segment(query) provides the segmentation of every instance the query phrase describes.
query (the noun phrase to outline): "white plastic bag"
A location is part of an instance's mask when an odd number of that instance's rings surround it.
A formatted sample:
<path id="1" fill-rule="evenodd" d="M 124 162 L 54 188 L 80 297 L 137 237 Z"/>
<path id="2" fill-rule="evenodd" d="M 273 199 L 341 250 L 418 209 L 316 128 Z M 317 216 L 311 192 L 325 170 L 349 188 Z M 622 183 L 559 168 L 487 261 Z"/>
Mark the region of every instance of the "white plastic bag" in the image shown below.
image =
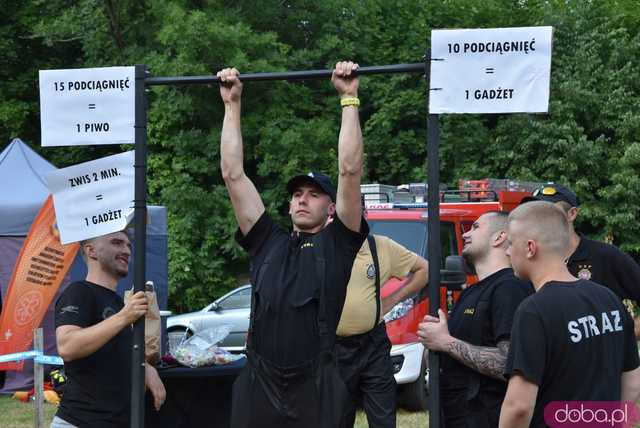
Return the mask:
<path id="1" fill-rule="evenodd" d="M 223 325 L 216 327 L 204 330 L 197 333 L 178 344 L 171 352 L 173 357 L 182 364 L 189 367 L 197 367 L 210 366 L 216 364 L 226 364 L 239 359 L 243 355 L 234 355 L 216 345 L 226 338 L 231 330 L 231 325 Z"/>

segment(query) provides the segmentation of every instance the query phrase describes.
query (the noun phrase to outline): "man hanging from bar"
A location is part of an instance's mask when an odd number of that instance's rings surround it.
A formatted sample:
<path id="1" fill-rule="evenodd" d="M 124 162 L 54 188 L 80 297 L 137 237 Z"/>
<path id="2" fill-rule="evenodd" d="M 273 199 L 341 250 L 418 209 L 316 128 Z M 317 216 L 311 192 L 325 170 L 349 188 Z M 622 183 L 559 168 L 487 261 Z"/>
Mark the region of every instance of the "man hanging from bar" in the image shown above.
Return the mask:
<path id="1" fill-rule="evenodd" d="M 339 95 L 342 108 L 342 121 L 338 144 L 339 175 L 337 193 L 327 175 L 319 173 L 295 176 L 286 185 L 291 196 L 289 212 L 293 227 L 291 233 L 276 225 L 267 213 L 255 186 L 243 171 L 243 153 L 240 120 L 242 84 L 237 69 L 229 68 L 219 72 L 221 97 L 224 103 L 225 113 L 221 137 L 221 169 L 231 200 L 239 227 L 236 239 L 251 256 L 251 275 L 253 287 L 252 308 L 247 349 L 248 363 L 234 384 L 231 427 L 320 427 L 332 428 L 339 425 L 348 393 L 336 367 L 334 349 L 336 329 L 344 301 L 353 261 L 368 233 L 368 227 L 362 216 L 360 186 L 363 161 L 363 145 L 358 113 L 358 78 L 355 74 L 358 65 L 351 62 L 338 62 L 332 74 L 331 80 Z M 329 215 L 334 215 L 334 221 L 325 227 Z"/>

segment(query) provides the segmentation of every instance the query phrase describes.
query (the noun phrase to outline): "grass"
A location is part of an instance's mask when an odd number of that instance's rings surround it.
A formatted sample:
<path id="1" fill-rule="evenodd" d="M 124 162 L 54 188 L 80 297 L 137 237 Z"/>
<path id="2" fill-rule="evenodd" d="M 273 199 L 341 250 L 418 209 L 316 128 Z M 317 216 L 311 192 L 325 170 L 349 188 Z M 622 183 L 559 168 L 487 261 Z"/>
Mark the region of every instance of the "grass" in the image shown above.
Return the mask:
<path id="1" fill-rule="evenodd" d="M 10 395 L 0 395 L 0 415 L 2 422 L 1 424 L 2 428 L 30 428 L 35 426 L 35 411 L 33 402 L 27 403 L 12 399 Z M 44 427 L 48 427 L 56 411 L 57 406 L 44 402 Z"/>
<path id="2" fill-rule="evenodd" d="M 0 414 L 2 428 L 30 428 L 35 425 L 34 418 L 34 410 L 33 403 L 24 403 L 13 399 L 8 395 L 0 395 Z M 400 409 L 397 416 L 398 428 L 428 427 L 426 412 L 408 412 Z M 56 411 L 56 406 L 45 402 L 44 407 L 45 418 L 44 419 L 44 427 L 48 427 Z M 368 426 L 364 412 L 358 412 L 355 428 L 364 428 Z"/>
<path id="3" fill-rule="evenodd" d="M 428 412 L 410 412 L 400 409 L 397 413 L 397 428 L 421 428 L 425 427 L 428 428 Z M 368 425 L 364 412 L 359 411 L 356 418 L 355 428 L 366 428 Z"/>

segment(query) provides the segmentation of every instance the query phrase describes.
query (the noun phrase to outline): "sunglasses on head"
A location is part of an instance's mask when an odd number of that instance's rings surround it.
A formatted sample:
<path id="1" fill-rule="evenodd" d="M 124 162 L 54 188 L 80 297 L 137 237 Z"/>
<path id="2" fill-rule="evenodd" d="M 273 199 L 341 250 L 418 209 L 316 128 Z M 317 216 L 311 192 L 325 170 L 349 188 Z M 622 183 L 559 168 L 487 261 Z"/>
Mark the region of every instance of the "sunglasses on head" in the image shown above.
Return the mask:
<path id="1" fill-rule="evenodd" d="M 558 190 L 554 187 L 543 187 L 537 189 L 533 191 L 533 196 L 545 195 L 546 196 L 552 196 L 558 193 Z"/>

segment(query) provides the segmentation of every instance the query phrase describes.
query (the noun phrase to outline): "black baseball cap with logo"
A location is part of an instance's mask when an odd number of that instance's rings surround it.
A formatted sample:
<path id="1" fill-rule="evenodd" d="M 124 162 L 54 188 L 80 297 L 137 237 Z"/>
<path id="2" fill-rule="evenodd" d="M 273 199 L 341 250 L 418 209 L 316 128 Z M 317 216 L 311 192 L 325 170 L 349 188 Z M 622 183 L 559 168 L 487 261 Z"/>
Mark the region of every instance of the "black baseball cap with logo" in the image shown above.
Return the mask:
<path id="1" fill-rule="evenodd" d="M 331 198 L 334 203 L 336 200 L 336 191 L 329 177 L 323 173 L 315 172 L 309 172 L 308 174 L 295 176 L 289 180 L 286 186 L 287 191 L 291 194 L 302 184 L 311 184 L 318 187 Z"/>
<path id="2" fill-rule="evenodd" d="M 568 188 L 561 185 L 550 183 L 536 189 L 530 197 L 526 197 L 522 199 L 521 203 L 537 200 L 540 200 L 554 203 L 562 201 L 567 203 L 574 207 L 579 207 L 579 200 L 575 193 Z"/>

